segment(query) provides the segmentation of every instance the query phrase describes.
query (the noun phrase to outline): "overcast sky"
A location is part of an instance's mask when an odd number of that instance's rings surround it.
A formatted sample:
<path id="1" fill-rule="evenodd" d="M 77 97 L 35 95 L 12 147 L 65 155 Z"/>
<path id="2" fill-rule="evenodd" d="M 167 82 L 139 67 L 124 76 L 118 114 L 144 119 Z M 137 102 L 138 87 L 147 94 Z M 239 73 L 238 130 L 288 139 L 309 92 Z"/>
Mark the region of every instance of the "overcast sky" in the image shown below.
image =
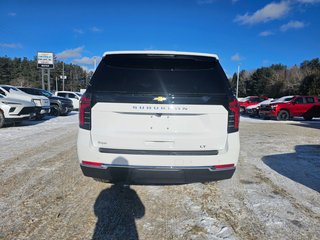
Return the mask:
<path id="1" fill-rule="evenodd" d="M 138 1 L 130 0 L 80 1 L 65 1 L 0 0 L 0 56 L 32 58 L 39 51 L 53 51 L 60 60 L 77 64 L 89 69 L 93 69 L 93 57 L 100 58 L 105 51 L 118 50 L 172 50 L 205 52 L 218 54 L 220 60 L 228 75 L 232 75 L 240 63 L 242 69 L 252 69 L 262 66 L 267 66 L 273 63 L 281 63 L 289 66 L 300 64 L 303 60 L 315 58 L 320 56 L 320 0 L 294 0 L 276 1 L 236 0 L 198 0 Z"/>

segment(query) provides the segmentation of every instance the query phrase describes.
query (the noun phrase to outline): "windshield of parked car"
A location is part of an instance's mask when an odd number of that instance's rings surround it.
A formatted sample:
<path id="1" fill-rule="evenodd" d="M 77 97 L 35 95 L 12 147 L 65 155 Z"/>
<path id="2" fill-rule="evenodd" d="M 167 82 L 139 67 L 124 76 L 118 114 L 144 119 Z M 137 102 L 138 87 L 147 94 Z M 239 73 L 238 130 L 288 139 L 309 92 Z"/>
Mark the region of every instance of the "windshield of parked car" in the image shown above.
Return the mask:
<path id="1" fill-rule="evenodd" d="M 45 90 L 41 90 L 41 94 L 46 97 L 52 97 L 53 94 Z"/>
<path id="2" fill-rule="evenodd" d="M 15 87 L 9 86 L 2 86 L 2 88 L 9 92 L 13 91 L 22 92 L 20 90 Z"/>
<path id="3" fill-rule="evenodd" d="M 249 100 L 250 98 L 250 96 L 243 98 L 239 100 L 239 101 L 243 102 Z"/>
<path id="4" fill-rule="evenodd" d="M 268 100 L 263 101 L 258 105 L 268 104 L 274 100 L 272 99 L 268 99 Z"/>
<path id="5" fill-rule="evenodd" d="M 295 96 L 285 96 L 278 99 L 279 100 L 274 101 L 274 103 L 283 102 L 291 101 L 294 97 Z"/>
<path id="6" fill-rule="evenodd" d="M 5 97 L 1 94 L 0 93 L 0 98 L 4 98 Z"/>

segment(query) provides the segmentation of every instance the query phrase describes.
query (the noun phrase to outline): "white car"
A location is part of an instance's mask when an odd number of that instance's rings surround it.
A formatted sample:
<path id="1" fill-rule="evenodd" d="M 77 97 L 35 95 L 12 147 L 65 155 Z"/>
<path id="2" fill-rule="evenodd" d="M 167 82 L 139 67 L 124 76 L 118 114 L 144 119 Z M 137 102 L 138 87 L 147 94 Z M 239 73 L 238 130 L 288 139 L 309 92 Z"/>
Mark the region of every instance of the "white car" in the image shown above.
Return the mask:
<path id="1" fill-rule="evenodd" d="M 246 113 L 251 117 L 259 117 L 259 112 L 261 104 L 262 105 L 268 104 L 274 101 L 274 99 L 272 98 L 270 98 L 257 104 L 246 107 Z"/>
<path id="2" fill-rule="evenodd" d="M 72 100 L 74 110 L 78 110 L 79 108 L 79 102 L 82 95 L 82 94 L 78 92 L 66 91 L 56 91 L 55 94 L 56 96 L 68 98 L 71 100 Z"/>
<path id="3" fill-rule="evenodd" d="M 10 98 L 21 99 L 19 100 L 29 101 L 35 103 L 35 104 L 37 108 L 36 119 L 41 119 L 47 114 L 50 112 L 50 102 L 48 98 L 43 96 L 41 96 L 31 95 L 24 92 L 13 86 L 9 85 L 0 85 L 0 94 Z"/>
<path id="4" fill-rule="evenodd" d="M 240 147 L 239 138 L 239 104 L 232 92 L 229 82 L 219 62 L 217 55 L 200 53 L 161 51 L 125 51 L 123 52 L 107 52 L 95 72 L 85 93 L 81 99 L 79 114 L 79 128 L 77 148 L 80 165 L 85 176 L 112 182 L 122 182 L 130 184 L 173 184 L 214 181 L 231 178 L 235 170 L 238 160 Z"/>
<path id="5" fill-rule="evenodd" d="M 36 114 L 36 106 L 33 102 L 29 101 L 25 101 L 17 99 L 11 98 L 7 98 L 4 96 L 0 94 L 0 129 L 4 124 L 11 123 L 15 123 L 20 122 L 25 119 L 29 119 L 30 117 L 34 117 Z"/>

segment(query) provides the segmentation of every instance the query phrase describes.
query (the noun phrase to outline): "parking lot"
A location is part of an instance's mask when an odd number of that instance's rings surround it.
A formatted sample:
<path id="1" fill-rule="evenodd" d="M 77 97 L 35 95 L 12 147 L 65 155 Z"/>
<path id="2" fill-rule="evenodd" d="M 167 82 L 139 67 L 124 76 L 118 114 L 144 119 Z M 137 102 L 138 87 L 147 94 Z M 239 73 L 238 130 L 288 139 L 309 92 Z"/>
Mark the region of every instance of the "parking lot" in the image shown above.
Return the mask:
<path id="1" fill-rule="evenodd" d="M 77 159 L 76 144 L 78 115 L 73 111 L 69 116 L 53 118 L 49 117 L 44 121 L 26 121 L 21 125 L 0 129 L 0 180 L 1 184 L 0 199 L 0 239 L 320 239 L 320 120 L 308 121 L 297 120 L 284 122 L 259 120 L 242 117 L 240 125 L 241 148 L 240 157 L 236 172 L 232 179 L 219 182 L 171 186 L 120 186 L 97 182 L 82 175 Z"/>

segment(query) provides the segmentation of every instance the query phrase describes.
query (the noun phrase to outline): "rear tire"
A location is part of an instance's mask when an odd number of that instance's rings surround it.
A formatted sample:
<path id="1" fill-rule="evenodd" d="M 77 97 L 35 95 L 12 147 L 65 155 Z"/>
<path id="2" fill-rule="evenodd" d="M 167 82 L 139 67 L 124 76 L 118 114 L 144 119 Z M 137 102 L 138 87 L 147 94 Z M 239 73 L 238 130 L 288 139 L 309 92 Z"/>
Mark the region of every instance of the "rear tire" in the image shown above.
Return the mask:
<path id="1" fill-rule="evenodd" d="M 284 121 L 288 120 L 290 119 L 290 115 L 288 111 L 286 110 L 282 110 L 278 113 L 277 120 Z"/>
<path id="2" fill-rule="evenodd" d="M 60 116 L 61 114 L 61 110 L 60 112 L 59 106 L 55 105 L 54 104 L 51 108 L 51 115 L 56 116 Z"/>
<path id="3" fill-rule="evenodd" d="M 0 111 L 0 128 L 2 128 L 4 124 L 5 120 L 4 115 L 2 111 Z"/>
<path id="4" fill-rule="evenodd" d="M 72 110 L 68 110 L 68 111 L 60 115 L 63 116 L 67 116 L 71 111 Z"/>

